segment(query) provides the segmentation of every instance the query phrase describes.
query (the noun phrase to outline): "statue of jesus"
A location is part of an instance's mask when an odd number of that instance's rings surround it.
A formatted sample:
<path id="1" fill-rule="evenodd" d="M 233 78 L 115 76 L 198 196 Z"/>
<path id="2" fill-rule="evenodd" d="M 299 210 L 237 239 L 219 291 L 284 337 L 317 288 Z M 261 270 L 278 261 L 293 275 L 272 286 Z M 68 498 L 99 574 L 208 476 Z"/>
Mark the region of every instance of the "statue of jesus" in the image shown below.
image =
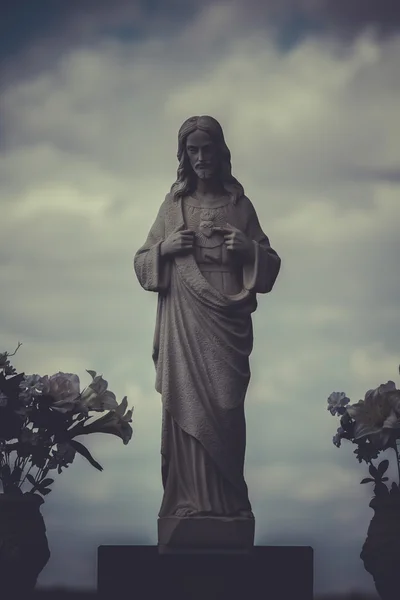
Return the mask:
<path id="1" fill-rule="evenodd" d="M 252 314 L 257 308 L 257 295 L 270 292 L 279 273 L 281 260 L 261 228 L 256 212 L 238 180 L 231 174 L 231 156 L 220 124 L 209 115 L 186 119 L 179 131 L 177 179 L 161 206 L 145 243 L 135 254 L 134 267 L 138 280 L 145 290 L 158 293 L 158 305 L 152 357 L 156 368 L 156 389 L 162 396 L 162 480 L 164 491 L 159 517 L 159 545 L 185 544 L 184 524 L 189 527 L 185 542 L 194 546 L 223 546 L 225 536 L 218 523 L 243 522 L 254 542 L 254 519 L 244 476 L 246 433 L 244 402 L 250 378 L 249 359 L 253 344 Z M 214 522 L 207 535 L 204 528 L 205 518 Z"/>

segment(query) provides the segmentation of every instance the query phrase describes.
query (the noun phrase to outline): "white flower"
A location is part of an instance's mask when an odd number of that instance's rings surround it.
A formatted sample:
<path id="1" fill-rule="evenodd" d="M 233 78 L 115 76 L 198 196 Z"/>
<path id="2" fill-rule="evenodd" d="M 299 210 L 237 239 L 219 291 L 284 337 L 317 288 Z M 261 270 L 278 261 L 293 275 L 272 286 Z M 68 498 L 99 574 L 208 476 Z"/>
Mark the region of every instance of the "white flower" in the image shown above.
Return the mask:
<path id="1" fill-rule="evenodd" d="M 374 389 L 368 390 L 364 399 L 353 405 L 347 407 L 347 412 L 355 420 L 354 435 L 355 441 L 367 437 L 368 437 L 377 449 L 383 449 L 387 446 L 390 439 L 395 431 L 400 429 L 400 418 L 399 405 L 400 401 L 399 390 L 397 390 L 394 382 L 390 381 Z"/>
<path id="2" fill-rule="evenodd" d="M 25 376 L 23 380 L 20 382 L 19 387 L 21 391 L 20 398 L 27 403 L 31 400 L 32 396 L 34 396 L 41 393 L 43 389 L 43 379 L 39 374 L 35 374 Z"/>
<path id="3" fill-rule="evenodd" d="M 387 395 L 388 401 L 391 407 L 397 416 L 400 418 L 400 390 L 398 389 L 392 389 L 387 392 Z"/>
<path id="4" fill-rule="evenodd" d="M 389 380 L 386 384 L 382 384 L 377 387 L 379 388 L 368 390 L 365 395 L 365 400 L 371 400 L 378 401 L 380 397 L 384 397 L 390 392 L 394 392 L 398 391 L 394 382 Z"/>
<path id="5" fill-rule="evenodd" d="M 43 394 L 49 395 L 53 397 L 54 401 L 51 407 L 63 413 L 72 411 L 75 409 L 79 400 L 80 388 L 80 383 L 78 375 L 67 373 L 59 372 L 49 377 L 45 376 L 42 380 L 43 384 Z"/>
<path id="6" fill-rule="evenodd" d="M 344 392 L 333 392 L 327 399 L 328 405 L 327 410 L 331 411 L 331 415 L 340 414 L 338 409 L 346 406 L 351 400 L 346 396 Z"/>
<path id="7" fill-rule="evenodd" d="M 109 433 L 115 435 L 123 440 L 124 445 L 128 444 L 132 436 L 133 431 L 129 424 L 132 420 L 133 409 L 127 410 L 127 397 L 124 397 L 120 405 L 117 405 L 116 409 L 109 412 L 103 416 L 88 424 L 79 423 L 69 430 L 71 437 L 92 433 Z"/>
<path id="8" fill-rule="evenodd" d="M 78 409 L 82 412 L 86 413 L 90 410 L 96 411 L 113 410 L 118 407 L 118 405 L 115 394 L 108 389 L 108 383 L 102 376 L 98 375 L 93 371 L 87 371 L 92 375 L 93 379 L 92 383 L 81 394 L 78 405 Z"/>

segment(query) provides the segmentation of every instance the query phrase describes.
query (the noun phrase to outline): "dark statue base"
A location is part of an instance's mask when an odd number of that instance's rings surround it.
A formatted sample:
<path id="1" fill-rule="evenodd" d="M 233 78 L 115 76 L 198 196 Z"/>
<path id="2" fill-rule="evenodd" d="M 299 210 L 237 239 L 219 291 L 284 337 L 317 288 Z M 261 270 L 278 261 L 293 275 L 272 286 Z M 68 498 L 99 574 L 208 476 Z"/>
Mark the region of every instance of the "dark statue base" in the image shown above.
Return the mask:
<path id="1" fill-rule="evenodd" d="M 163 554 L 168 553 L 193 552 L 197 553 L 212 552 L 249 552 L 254 544 L 255 522 L 254 518 L 199 516 L 201 517 L 166 517 L 158 519 L 158 551 Z"/>
<path id="2" fill-rule="evenodd" d="M 98 594 L 101 599 L 125 598 L 139 600 L 161 600 L 170 598 L 180 600 L 313 600 L 313 551 L 312 547 L 256 546 L 248 553 L 240 554 L 226 552 L 197 554 L 189 553 L 160 554 L 157 546 L 99 546 L 98 551 Z"/>

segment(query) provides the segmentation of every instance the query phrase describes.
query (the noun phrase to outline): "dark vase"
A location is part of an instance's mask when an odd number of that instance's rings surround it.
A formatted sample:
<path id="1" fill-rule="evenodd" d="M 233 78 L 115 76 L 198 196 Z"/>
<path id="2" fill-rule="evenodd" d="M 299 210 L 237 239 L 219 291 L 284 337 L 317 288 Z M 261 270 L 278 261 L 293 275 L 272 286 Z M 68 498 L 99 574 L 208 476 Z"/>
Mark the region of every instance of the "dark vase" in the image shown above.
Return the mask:
<path id="1" fill-rule="evenodd" d="M 369 505 L 375 512 L 368 529 L 367 537 L 360 556 L 364 563 L 364 567 L 373 577 L 376 589 L 382 600 L 399 600 L 400 596 L 400 499 L 399 494 L 389 495 L 374 497 Z"/>
<path id="2" fill-rule="evenodd" d="M 3 598 L 22 597 L 34 590 L 38 576 L 48 562 L 50 555 L 46 534 L 46 527 L 40 511 L 40 507 L 44 501 L 42 497 L 36 494 L 27 493 L 22 495 L 0 494 L 0 586 Z"/>

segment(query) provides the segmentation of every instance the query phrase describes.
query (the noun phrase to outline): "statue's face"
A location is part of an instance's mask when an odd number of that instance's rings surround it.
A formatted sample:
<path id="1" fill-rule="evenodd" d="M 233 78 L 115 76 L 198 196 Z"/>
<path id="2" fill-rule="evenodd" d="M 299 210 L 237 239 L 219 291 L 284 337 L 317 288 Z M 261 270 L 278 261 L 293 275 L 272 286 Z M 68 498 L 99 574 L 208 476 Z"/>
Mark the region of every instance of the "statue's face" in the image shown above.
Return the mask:
<path id="1" fill-rule="evenodd" d="M 218 167 L 218 158 L 217 147 L 207 132 L 197 130 L 187 136 L 186 145 L 186 151 L 191 165 L 197 176 L 201 179 L 207 179 L 211 178 L 217 173 Z"/>

